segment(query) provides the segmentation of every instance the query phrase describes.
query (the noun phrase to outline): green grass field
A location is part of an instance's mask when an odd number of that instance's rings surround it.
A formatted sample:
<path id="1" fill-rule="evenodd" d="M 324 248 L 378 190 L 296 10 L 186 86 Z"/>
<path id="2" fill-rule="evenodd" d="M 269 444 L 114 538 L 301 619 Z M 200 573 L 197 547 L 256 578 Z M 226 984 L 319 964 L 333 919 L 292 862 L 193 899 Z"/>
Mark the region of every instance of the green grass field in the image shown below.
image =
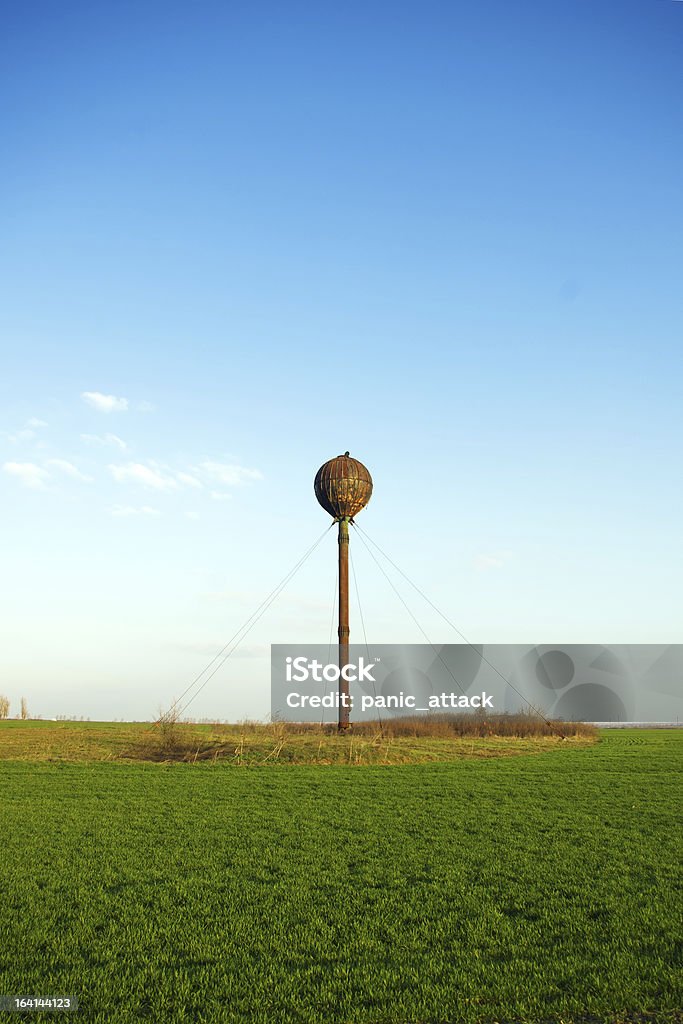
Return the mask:
<path id="1" fill-rule="evenodd" d="M 462 758 L 445 763 L 391 766 L 287 765 L 236 768 L 226 763 L 164 764 L 88 760 L 78 763 L 10 759 L 0 762 L 0 994 L 77 995 L 82 1006 L 74 1018 L 88 1022 L 193 1021 L 274 1024 L 401 1024 L 679 1020 L 683 997 L 676 967 L 681 935 L 681 824 L 678 804 L 683 732 L 671 731 L 605 732 L 596 746 L 557 744 L 539 754 Z"/>

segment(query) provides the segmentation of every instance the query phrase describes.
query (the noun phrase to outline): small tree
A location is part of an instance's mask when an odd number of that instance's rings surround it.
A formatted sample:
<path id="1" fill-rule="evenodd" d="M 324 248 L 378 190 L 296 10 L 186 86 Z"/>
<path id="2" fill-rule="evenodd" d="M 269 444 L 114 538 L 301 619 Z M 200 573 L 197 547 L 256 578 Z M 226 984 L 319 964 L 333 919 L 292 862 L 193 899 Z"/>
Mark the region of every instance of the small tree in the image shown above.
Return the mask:
<path id="1" fill-rule="evenodd" d="M 8 698 L 4 695 L 0 695 L 0 719 L 4 719 L 8 718 L 9 714 L 10 702 Z"/>
<path id="2" fill-rule="evenodd" d="M 29 716 L 26 699 L 23 696 L 21 699 L 21 710 L 20 715 L 22 720 L 26 720 Z"/>

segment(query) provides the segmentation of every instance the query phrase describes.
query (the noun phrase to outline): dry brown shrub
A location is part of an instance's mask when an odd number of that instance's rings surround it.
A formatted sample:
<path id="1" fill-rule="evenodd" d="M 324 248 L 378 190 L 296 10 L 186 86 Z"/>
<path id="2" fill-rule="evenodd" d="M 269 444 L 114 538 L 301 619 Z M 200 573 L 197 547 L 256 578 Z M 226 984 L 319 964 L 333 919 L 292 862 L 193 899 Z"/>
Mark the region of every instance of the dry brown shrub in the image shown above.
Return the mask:
<path id="1" fill-rule="evenodd" d="M 352 722 L 350 732 L 357 736 L 389 738 L 401 737 L 447 739 L 466 737 L 497 737 L 526 738 L 547 736 L 594 738 L 597 734 L 596 728 L 588 723 L 545 719 L 538 711 L 530 710 L 525 712 L 496 714 L 476 713 L 439 713 L 423 715 L 389 717 L 370 721 Z M 282 723 L 289 734 L 316 734 L 331 735 L 337 732 L 337 724 L 332 723 Z"/>
<path id="2" fill-rule="evenodd" d="M 447 739 L 467 737 L 508 737 L 512 738 L 551 737 L 580 737 L 591 738 L 597 735 L 597 729 L 588 723 L 551 720 L 542 717 L 537 711 L 505 713 L 495 715 L 462 713 L 404 716 L 354 724 L 353 729 L 357 735 L 374 735 L 378 733 L 387 738 L 410 737 L 440 738 Z"/>

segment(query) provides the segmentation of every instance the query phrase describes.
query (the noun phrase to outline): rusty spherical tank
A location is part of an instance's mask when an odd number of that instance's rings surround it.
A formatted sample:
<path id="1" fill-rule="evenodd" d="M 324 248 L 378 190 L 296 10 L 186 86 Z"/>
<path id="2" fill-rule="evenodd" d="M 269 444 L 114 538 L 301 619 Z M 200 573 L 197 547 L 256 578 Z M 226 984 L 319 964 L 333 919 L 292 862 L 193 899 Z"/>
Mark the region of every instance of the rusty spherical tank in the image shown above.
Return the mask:
<path id="1" fill-rule="evenodd" d="M 366 506 L 370 499 L 373 487 L 371 476 L 366 466 L 346 453 L 330 460 L 322 465 L 316 475 L 314 485 L 316 497 L 321 506 L 335 519 L 352 518 Z"/>

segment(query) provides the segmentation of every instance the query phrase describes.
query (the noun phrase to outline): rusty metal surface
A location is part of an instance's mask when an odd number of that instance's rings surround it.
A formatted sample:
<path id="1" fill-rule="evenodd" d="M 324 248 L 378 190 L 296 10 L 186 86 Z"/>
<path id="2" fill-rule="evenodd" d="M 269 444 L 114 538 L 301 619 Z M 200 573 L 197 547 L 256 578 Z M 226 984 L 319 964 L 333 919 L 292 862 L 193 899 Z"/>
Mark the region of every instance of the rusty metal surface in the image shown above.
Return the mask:
<path id="1" fill-rule="evenodd" d="M 363 464 L 347 454 L 335 457 L 322 465 L 315 476 L 314 488 L 317 500 L 326 511 L 336 519 L 347 517 L 352 518 L 366 506 L 370 499 L 373 487 L 372 479 L 368 470 Z"/>

